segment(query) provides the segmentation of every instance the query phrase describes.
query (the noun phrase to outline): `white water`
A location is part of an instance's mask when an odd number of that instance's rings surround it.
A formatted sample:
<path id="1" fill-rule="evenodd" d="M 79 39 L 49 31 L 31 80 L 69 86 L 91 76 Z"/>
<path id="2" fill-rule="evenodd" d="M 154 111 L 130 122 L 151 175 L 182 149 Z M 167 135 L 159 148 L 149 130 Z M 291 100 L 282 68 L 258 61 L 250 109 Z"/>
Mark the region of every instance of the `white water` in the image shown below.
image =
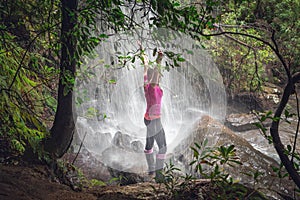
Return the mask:
<path id="1" fill-rule="evenodd" d="M 138 48 L 137 42 L 141 40 L 151 60 L 155 60 L 152 56 L 152 50 L 156 47 L 165 51 L 171 51 L 182 54 L 186 61 L 181 63 L 179 67 L 163 71 L 161 82 L 161 86 L 164 92 L 162 102 L 162 121 L 166 134 L 168 149 L 168 153 L 173 153 L 174 148 L 180 144 L 181 140 L 189 136 L 193 124 L 205 113 L 223 122 L 226 112 L 226 96 L 221 76 L 217 68 L 212 61 L 208 53 L 199 47 L 195 41 L 186 36 L 163 29 L 149 31 L 145 30 L 137 32 L 129 32 L 109 38 L 98 47 L 94 57 L 86 59 L 86 66 L 82 67 L 81 72 L 77 80 L 77 86 L 75 95 L 77 116 L 77 125 L 79 137 L 82 140 L 86 132 L 84 143 L 86 148 L 109 166 L 119 170 L 136 172 L 145 170 L 145 159 L 141 148 L 137 153 L 130 149 L 130 144 L 123 141 L 123 147 L 117 147 L 111 144 L 112 139 L 117 131 L 130 136 L 132 141 L 139 141 L 143 149 L 146 133 L 146 128 L 143 121 L 146 104 L 143 91 L 143 68 L 139 59 L 137 57 L 134 63 L 129 62 L 124 66 L 119 65 L 115 54 L 124 54 L 134 55 Z M 169 60 L 165 57 L 162 64 Z M 116 79 L 116 83 L 108 82 Z M 108 116 L 102 120 L 103 115 Z"/>

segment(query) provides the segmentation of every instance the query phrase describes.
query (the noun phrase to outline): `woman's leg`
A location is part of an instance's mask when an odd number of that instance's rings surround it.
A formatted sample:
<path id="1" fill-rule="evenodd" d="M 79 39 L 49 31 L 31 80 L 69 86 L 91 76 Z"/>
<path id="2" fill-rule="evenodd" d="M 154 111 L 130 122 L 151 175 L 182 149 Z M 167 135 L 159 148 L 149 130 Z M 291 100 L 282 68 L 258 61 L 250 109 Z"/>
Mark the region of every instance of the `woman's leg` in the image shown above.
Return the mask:
<path id="1" fill-rule="evenodd" d="M 149 174 L 153 174 L 155 170 L 155 163 L 153 151 L 154 139 L 154 137 L 152 133 L 153 132 L 152 127 L 151 121 L 149 120 L 144 119 L 144 122 L 147 127 L 146 144 L 145 149 L 144 151 L 148 167 L 148 172 Z"/>
<path id="2" fill-rule="evenodd" d="M 163 168 L 166 155 L 167 149 L 165 133 L 161 123 L 161 121 L 159 118 L 157 121 L 157 126 L 159 129 L 157 134 L 155 135 L 155 139 L 159 148 L 159 151 L 157 155 L 156 156 L 156 167 L 155 165 L 156 173 L 156 182 L 162 182 L 164 181 L 164 177 L 162 176 L 161 172 Z"/>
<path id="3" fill-rule="evenodd" d="M 146 141 L 146 145 L 145 150 L 151 150 L 153 148 L 154 142 L 155 130 L 156 132 L 155 128 L 155 124 L 150 120 L 144 119 L 144 122 L 147 128 Z"/>
<path id="4" fill-rule="evenodd" d="M 166 155 L 167 149 L 166 140 L 165 133 L 163 128 L 161 128 L 161 129 L 157 135 L 156 135 L 154 139 L 156 140 L 159 150 L 158 154 L 156 154 L 160 157 L 164 157 Z"/>

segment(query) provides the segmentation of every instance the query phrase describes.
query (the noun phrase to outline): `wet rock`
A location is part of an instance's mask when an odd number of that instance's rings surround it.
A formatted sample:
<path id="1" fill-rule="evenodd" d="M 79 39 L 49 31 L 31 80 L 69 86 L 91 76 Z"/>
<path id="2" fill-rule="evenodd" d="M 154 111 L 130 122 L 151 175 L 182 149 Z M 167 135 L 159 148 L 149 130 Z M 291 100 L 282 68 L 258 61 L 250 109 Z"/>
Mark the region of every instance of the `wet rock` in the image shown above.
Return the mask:
<path id="1" fill-rule="evenodd" d="M 114 168 L 121 171 L 135 172 L 137 173 L 142 172 L 146 170 L 146 162 L 144 153 L 138 153 L 134 152 L 129 148 L 126 149 L 117 147 L 118 146 L 112 146 L 104 151 L 102 154 L 101 159 L 103 163 L 106 163 L 106 165 L 112 168 Z"/>
<path id="2" fill-rule="evenodd" d="M 132 138 L 127 134 L 124 134 L 119 131 L 117 132 L 116 132 L 112 140 L 112 144 L 118 147 L 126 149 L 130 148 L 131 144 L 131 142 Z"/>
<path id="3" fill-rule="evenodd" d="M 74 133 L 72 142 L 71 147 L 74 153 L 78 152 L 79 147 L 82 145 L 82 139 L 83 139 L 85 135 L 92 134 L 94 132 L 92 128 L 89 126 L 88 125 L 87 119 L 80 117 L 78 117 L 75 127 L 76 127 L 76 129 Z"/>
<path id="4" fill-rule="evenodd" d="M 258 127 L 254 124 L 256 123 L 260 123 L 259 119 L 258 118 L 255 114 L 243 113 L 233 113 L 226 116 L 226 118 L 225 125 L 234 131 L 238 132 L 242 132 L 250 130 L 258 129 Z M 269 120 L 264 122 L 263 123 L 265 127 L 267 127 L 271 125 L 271 121 Z"/>
<path id="5" fill-rule="evenodd" d="M 259 120 L 259 116 L 249 113 L 233 113 L 226 116 L 226 118 L 225 125 L 232 130 L 236 132 L 243 132 L 257 129 L 258 131 L 258 127 L 256 125 L 256 123 L 261 123 Z M 269 119 L 265 120 L 267 121 L 262 122 L 265 127 L 269 127 L 271 125 L 272 121 Z"/>
<path id="6" fill-rule="evenodd" d="M 112 135 L 109 133 L 105 133 L 97 132 L 94 134 L 94 138 L 91 138 L 96 140 L 100 143 L 98 147 L 98 152 L 101 152 L 110 147 L 112 143 Z"/>
<path id="7" fill-rule="evenodd" d="M 233 98 L 229 99 L 228 100 L 229 109 L 231 110 L 230 113 L 233 112 L 235 113 L 240 112 L 248 112 L 254 110 L 261 112 L 264 110 L 264 106 L 263 99 L 260 98 L 259 95 L 247 92 L 243 92 L 243 93 L 236 94 Z"/>
<path id="8" fill-rule="evenodd" d="M 110 175 L 114 178 L 116 178 L 116 183 L 122 186 L 127 185 L 134 184 L 142 182 L 144 182 L 145 177 L 141 174 L 129 172 L 124 171 L 115 169 L 109 167 L 108 169 L 110 173 Z"/>
<path id="9" fill-rule="evenodd" d="M 272 110 L 277 107 L 280 101 L 280 96 L 282 93 L 282 88 L 279 87 L 273 84 L 269 83 L 265 83 L 264 87 L 263 85 L 262 88 L 262 92 L 260 96 L 260 99 L 264 100 L 262 101 L 264 110 Z"/>
<path id="10" fill-rule="evenodd" d="M 68 153 L 64 155 L 62 159 L 71 163 L 74 163 L 75 166 L 81 169 L 84 175 L 89 179 L 95 179 L 100 180 L 106 182 L 110 180 L 112 178 L 110 173 L 108 169 L 105 164 L 100 161 L 100 159 L 93 155 L 87 150 L 84 147 L 78 154 L 78 155 L 74 153 Z"/>
<path id="11" fill-rule="evenodd" d="M 131 149 L 135 152 L 139 153 L 143 153 L 144 151 L 144 146 L 142 142 L 138 140 L 135 140 L 131 142 Z"/>
<path id="12" fill-rule="evenodd" d="M 234 95 L 230 98 L 228 98 L 228 112 L 231 113 L 248 113 L 254 110 L 259 112 L 263 112 L 267 110 L 274 110 L 278 105 L 280 100 L 280 96 L 282 93 L 282 88 L 270 83 L 264 83 L 266 84 L 262 86 L 262 90 L 259 92 L 254 93 L 248 92 L 242 92 Z"/>
<path id="13" fill-rule="evenodd" d="M 145 157 L 144 153 L 137 153 L 130 149 L 129 145 L 127 149 L 116 147 L 118 146 L 112 146 L 104 151 L 102 154 L 102 161 L 105 163 L 109 170 L 111 176 L 118 179 L 119 184 L 124 185 L 132 184 L 136 183 L 141 182 L 144 180 L 144 176 L 147 169 L 147 166 Z"/>
<path id="14" fill-rule="evenodd" d="M 254 124 L 260 122 L 254 114 L 238 113 L 239 114 L 234 113 L 229 115 L 226 118 L 226 126 L 235 131 L 240 131 L 238 132 L 245 131 L 254 129 L 258 129 L 257 128 Z"/>

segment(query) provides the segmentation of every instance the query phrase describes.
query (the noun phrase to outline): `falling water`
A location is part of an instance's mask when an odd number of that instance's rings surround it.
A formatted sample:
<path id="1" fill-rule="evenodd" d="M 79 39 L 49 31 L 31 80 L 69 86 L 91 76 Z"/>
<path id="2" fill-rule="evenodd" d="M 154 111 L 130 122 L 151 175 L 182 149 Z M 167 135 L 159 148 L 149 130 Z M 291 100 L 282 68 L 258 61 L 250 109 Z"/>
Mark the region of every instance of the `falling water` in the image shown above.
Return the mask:
<path id="1" fill-rule="evenodd" d="M 211 57 L 200 47 L 199 43 L 185 35 L 164 29 L 142 30 L 134 32 L 128 32 L 108 38 L 97 47 L 94 55 L 86 59 L 77 79 L 75 96 L 78 134 L 81 141 L 85 136 L 84 145 L 90 152 L 99 157 L 100 160 L 110 167 L 118 170 L 140 172 L 146 170 L 146 163 L 143 152 L 146 130 L 143 119 L 146 105 L 143 89 L 143 67 L 139 58 L 126 62 L 119 57 L 129 56 L 133 58 L 138 52 L 138 41 L 140 41 L 145 49 L 150 61 L 154 61 L 153 49 L 158 48 L 165 52 L 173 52 L 181 55 L 186 61 L 179 62 L 179 67 L 162 70 L 162 76 L 160 85 L 163 90 L 162 109 L 162 121 L 166 134 L 168 149 L 168 153 L 172 153 L 174 149 L 182 140 L 188 136 L 194 124 L 203 114 L 207 114 L 222 122 L 226 113 L 226 96 L 221 76 L 217 68 L 212 61 Z M 173 62 L 166 56 L 161 63 L 165 67 Z"/>

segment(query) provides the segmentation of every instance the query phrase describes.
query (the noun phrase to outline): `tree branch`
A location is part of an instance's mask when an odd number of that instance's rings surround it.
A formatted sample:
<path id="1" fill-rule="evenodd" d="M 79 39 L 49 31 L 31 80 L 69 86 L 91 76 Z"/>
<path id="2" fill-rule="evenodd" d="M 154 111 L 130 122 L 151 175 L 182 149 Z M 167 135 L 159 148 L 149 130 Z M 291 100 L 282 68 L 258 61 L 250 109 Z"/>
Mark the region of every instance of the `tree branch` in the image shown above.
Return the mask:
<path id="1" fill-rule="evenodd" d="M 285 150 L 284 145 L 283 145 L 279 136 L 279 124 L 281 115 L 288 102 L 290 95 L 293 94 L 294 90 L 295 83 L 299 81 L 300 79 L 300 73 L 296 73 L 289 81 L 284 90 L 284 92 L 282 98 L 278 107 L 273 117 L 279 119 L 277 120 L 273 120 L 271 126 L 270 131 L 273 141 L 274 146 L 283 164 L 288 172 L 290 176 L 298 187 L 299 189 L 300 187 L 300 176 L 295 168 L 293 164 L 289 159 L 287 153 L 286 155 Z"/>
<path id="2" fill-rule="evenodd" d="M 213 36 L 228 35 L 238 35 L 243 36 L 254 39 L 261 42 L 270 48 L 276 55 L 280 61 L 284 68 L 288 77 L 289 80 L 291 77 L 289 69 L 281 54 L 275 39 L 275 31 L 272 32 L 272 36 L 271 39 L 274 44 L 274 46 L 270 43 L 263 39 L 259 37 L 245 33 L 228 31 L 224 31 L 216 33 L 207 34 L 203 33 L 203 30 L 202 30 L 198 33 L 201 35 L 207 37 Z M 220 28 L 221 28 L 221 26 L 216 24 L 214 24 L 215 27 Z"/>

